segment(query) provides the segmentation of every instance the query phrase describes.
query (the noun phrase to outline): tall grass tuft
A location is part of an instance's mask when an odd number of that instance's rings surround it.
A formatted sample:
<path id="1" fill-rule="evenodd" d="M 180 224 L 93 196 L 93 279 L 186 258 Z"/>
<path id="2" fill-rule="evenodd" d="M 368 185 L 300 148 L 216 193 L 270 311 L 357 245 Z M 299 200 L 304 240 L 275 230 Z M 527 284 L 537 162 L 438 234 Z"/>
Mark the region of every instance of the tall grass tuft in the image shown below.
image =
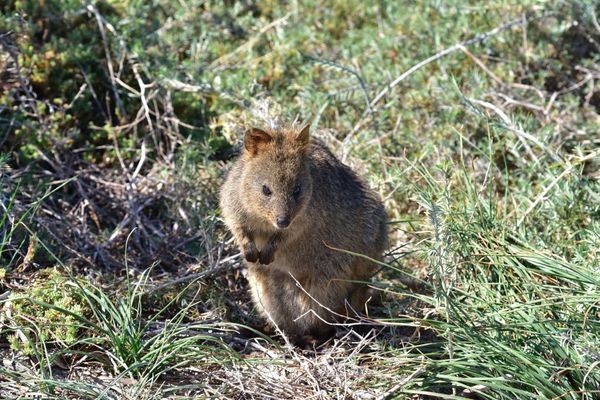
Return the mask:
<path id="1" fill-rule="evenodd" d="M 531 240 L 529 233 L 539 228 L 530 225 L 540 223 L 540 215 L 525 220 L 524 225 L 519 225 L 519 214 L 510 215 L 489 198 L 489 192 L 484 186 L 475 191 L 475 184 L 464 167 L 456 166 L 450 175 L 445 170 L 438 185 L 434 179 L 424 179 L 428 184 L 421 194 L 421 203 L 427 213 L 430 237 L 425 249 L 431 270 L 434 295 L 421 297 L 435 311 L 429 317 L 410 322 L 430 329 L 437 337 L 433 344 L 420 354 L 426 357 L 426 374 L 406 385 L 404 393 L 454 398 L 473 397 L 495 399 L 529 398 L 534 399 L 595 399 L 600 395 L 600 296 L 597 258 L 584 257 L 590 249 L 587 243 L 598 239 L 597 225 L 568 227 L 581 240 L 572 244 L 572 257 L 564 257 L 547 242 Z M 546 208 L 569 207 L 562 196 L 548 197 Z M 545 232 L 566 223 L 560 220 L 545 220 Z M 571 198 L 586 187 L 570 186 Z"/>

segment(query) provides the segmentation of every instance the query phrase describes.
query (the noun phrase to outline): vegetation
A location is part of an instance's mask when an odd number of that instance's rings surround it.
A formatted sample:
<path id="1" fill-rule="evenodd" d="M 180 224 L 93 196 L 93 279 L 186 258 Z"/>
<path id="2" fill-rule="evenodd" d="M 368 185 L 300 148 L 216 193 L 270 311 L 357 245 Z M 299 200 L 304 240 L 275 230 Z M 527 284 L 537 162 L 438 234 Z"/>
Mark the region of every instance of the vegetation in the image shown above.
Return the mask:
<path id="1" fill-rule="evenodd" d="M 10 0 L 0 3 L 0 396 L 8 398 L 230 398 L 379 398 L 594 399 L 600 391 L 600 152 L 600 6 L 596 1 L 372 2 L 332 0 L 325 2 L 168 1 Z M 386 263 L 371 284 L 381 292 L 382 302 L 352 322 L 370 325 L 371 331 L 340 326 L 336 339 L 311 353 L 291 347 L 283 337 L 247 333 L 260 323 L 249 303 L 238 253 L 219 219 L 217 191 L 245 128 L 261 119 L 257 111 L 267 103 L 289 118 L 312 119 L 314 131 L 347 163 L 360 172 L 383 197 L 389 215 L 391 244 Z"/>

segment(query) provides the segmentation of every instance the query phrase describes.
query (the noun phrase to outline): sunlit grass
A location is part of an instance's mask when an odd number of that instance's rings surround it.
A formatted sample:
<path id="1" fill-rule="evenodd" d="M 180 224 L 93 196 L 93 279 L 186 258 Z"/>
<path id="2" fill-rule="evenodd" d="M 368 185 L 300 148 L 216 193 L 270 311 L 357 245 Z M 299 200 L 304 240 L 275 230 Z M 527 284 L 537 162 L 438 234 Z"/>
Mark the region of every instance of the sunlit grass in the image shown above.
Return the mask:
<path id="1" fill-rule="evenodd" d="M 48 1 L 46 6 L 56 13 L 42 13 L 35 2 L 10 3 L 11 13 L 0 16 L 0 30 L 14 30 L 14 44 L 21 52 L 22 71 L 33 93 L 10 81 L 0 99 L 0 157 L 0 343 L 5 360 L 0 367 L 0 396 L 15 397 L 36 393 L 54 398 L 274 397 L 379 398 L 594 399 L 600 397 L 600 166 L 599 77 L 597 4 L 586 2 L 384 2 L 235 2 L 230 6 L 196 0 L 145 2 L 96 2 L 95 15 L 84 3 Z M 390 253 L 372 285 L 383 291 L 383 305 L 368 317 L 383 330 L 375 339 L 348 334 L 317 355 L 306 355 L 280 341 L 237 337 L 228 321 L 252 320 L 246 300 L 231 298 L 243 274 L 223 277 L 235 267 L 213 269 L 224 258 L 236 259 L 218 220 L 217 192 L 227 159 L 239 141 L 254 101 L 269 97 L 287 118 L 311 119 L 316 132 L 382 196 L 390 219 Z M 160 260 L 139 264 L 146 242 L 133 240 L 140 231 L 164 246 L 158 221 L 178 235 L 183 224 L 188 234 L 181 247 L 156 249 L 197 258 L 198 264 L 185 273 L 207 272 L 201 279 L 168 286 L 180 276 L 161 269 Z M 99 226 L 97 203 L 81 194 L 81 179 L 92 171 L 107 171 L 86 182 L 87 190 L 123 174 L 127 224 Z M 49 201 L 81 213 L 81 231 L 102 240 L 65 252 L 35 216 L 62 217 L 41 206 Z M 139 223 L 140 205 L 130 198 L 147 173 L 155 196 L 169 192 Z M 123 261 L 114 272 L 88 266 L 92 256 L 103 262 L 101 250 Z M 387 86 L 413 66 L 438 54 L 445 54 L 413 71 L 394 87 Z M 447 53 L 443 50 L 492 30 L 492 35 Z M 109 80 L 105 44 L 119 79 Z M 86 270 L 70 266 L 84 253 Z M 15 18 L 14 6 L 23 8 L 31 17 Z M 107 239 L 120 229 L 119 248 Z M 165 281 L 169 289 L 153 291 L 152 285 Z M 102 40 L 97 20 L 104 21 L 106 43 Z M 182 194 L 164 189 L 173 183 Z M 143 100 L 139 82 L 147 84 Z M 116 105 L 115 89 L 124 105 Z"/>

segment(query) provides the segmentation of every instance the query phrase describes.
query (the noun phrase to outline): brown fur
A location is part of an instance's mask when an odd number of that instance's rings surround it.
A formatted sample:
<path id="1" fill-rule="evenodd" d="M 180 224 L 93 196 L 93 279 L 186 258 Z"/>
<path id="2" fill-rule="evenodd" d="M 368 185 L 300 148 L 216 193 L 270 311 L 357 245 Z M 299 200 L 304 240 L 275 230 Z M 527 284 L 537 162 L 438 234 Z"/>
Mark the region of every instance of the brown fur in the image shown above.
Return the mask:
<path id="1" fill-rule="evenodd" d="M 327 322 L 337 321 L 336 316 L 326 308 L 343 315 L 348 313 L 347 303 L 355 310 L 363 310 L 366 299 L 366 287 L 354 281 L 368 281 L 375 269 L 375 264 L 363 258 L 335 250 L 330 247 L 347 250 L 380 260 L 387 243 L 386 214 L 379 197 L 348 167 L 339 161 L 320 140 L 309 138 L 308 126 L 300 130 L 293 128 L 275 131 L 252 129 L 246 133 L 244 149 L 229 174 L 221 191 L 221 207 L 225 223 L 232 232 L 246 259 L 252 297 L 261 314 L 288 334 L 297 337 L 309 336 L 324 337 L 335 331 Z M 286 228 L 278 227 L 278 221 L 290 222 Z"/>

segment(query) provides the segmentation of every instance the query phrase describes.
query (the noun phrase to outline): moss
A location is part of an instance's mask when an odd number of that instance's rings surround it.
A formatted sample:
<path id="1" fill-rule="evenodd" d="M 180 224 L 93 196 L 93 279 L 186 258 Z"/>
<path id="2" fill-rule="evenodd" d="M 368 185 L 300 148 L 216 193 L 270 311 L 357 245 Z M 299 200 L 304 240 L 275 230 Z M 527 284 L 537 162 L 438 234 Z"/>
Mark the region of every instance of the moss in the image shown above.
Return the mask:
<path id="1" fill-rule="evenodd" d="M 76 342 L 82 331 L 78 316 L 83 317 L 88 313 L 87 305 L 76 283 L 70 278 L 65 276 L 56 269 L 46 269 L 40 271 L 34 283 L 22 292 L 12 294 L 4 310 L 5 316 L 9 321 L 10 332 L 16 332 L 9 335 L 8 339 L 13 350 L 17 350 L 31 355 L 38 343 L 52 344 L 65 347 Z M 87 284 L 80 280 L 79 284 Z"/>

